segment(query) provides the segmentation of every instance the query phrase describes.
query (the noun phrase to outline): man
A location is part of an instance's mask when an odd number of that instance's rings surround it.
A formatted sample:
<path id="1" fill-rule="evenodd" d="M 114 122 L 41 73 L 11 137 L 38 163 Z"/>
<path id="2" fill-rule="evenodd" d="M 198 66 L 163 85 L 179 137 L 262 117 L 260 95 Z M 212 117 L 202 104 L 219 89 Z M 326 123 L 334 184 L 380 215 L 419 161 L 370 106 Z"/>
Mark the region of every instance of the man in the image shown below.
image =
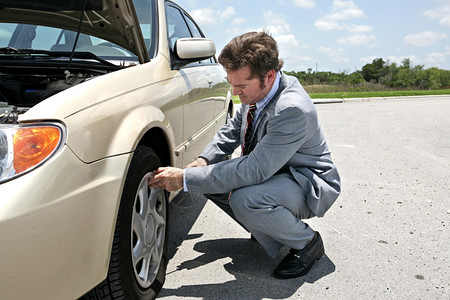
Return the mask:
<path id="1" fill-rule="evenodd" d="M 325 253 L 321 236 L 301 220 L 316 216 L 322 217 L 340 194 L 340 177 L 333 163 L 317 117 L 315 106 L 296 78 L 285 75 L 280 70 L 284 61 L 279 59 L 276 41 L 265 32 L 250 32 L 234 38 L 221 52 L 219 60 L 226 70 L 234 95 L 238 95 L 242 104 L 234 118 L 220 129 L 212 141 L 195 161 L 188 165 L 184 170 L 170 167 L 157 169 L 154 179 L 149 180 L 149 187 L 161 187 L 171 191 L 183 188 L 205 194 L 250 232 L 270 257 L 275 258 L 278 251 L 284 244 L 292 249 L 274 270 L 273 275 L 278 278 L 291 278 L 305 275 L 316 261 Z M 229 160 L 225 160 L 241 144 L 242 156 Z"/>

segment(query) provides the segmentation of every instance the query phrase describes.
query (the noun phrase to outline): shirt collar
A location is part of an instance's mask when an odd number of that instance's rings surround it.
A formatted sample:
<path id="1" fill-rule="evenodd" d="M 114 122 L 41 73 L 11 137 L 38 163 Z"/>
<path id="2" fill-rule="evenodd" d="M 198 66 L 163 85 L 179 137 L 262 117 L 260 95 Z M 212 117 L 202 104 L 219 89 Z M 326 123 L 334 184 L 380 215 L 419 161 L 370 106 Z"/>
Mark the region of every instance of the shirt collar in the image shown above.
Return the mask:
<path id="1" fill-rule="evenodd" d="M 268 94 L 262 99 L 256 103 L 257 110 L 259 111 L 265 107 L 269 101 L 275 94 L 277 91 L 279 87 L 280 81 L 281 75 L 280 77 L 280 72 L 276 72 L 276 78 L 272 87 Z"/>

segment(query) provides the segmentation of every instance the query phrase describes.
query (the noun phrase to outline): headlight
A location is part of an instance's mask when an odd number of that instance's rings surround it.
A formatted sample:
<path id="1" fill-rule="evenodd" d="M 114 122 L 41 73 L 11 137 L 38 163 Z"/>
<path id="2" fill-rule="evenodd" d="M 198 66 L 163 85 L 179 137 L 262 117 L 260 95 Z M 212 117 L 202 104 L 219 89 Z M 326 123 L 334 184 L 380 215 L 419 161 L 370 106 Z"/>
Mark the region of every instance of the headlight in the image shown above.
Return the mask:
<path id="1" fill-rule="evenodd" d="M 41 123 L 29 125 L 0 125 L 0 183 L 20 175 L 35 168 L 51 157 L 60 147 L 63 143 L 64 133 L 63 127 L 55 123 Z"/>

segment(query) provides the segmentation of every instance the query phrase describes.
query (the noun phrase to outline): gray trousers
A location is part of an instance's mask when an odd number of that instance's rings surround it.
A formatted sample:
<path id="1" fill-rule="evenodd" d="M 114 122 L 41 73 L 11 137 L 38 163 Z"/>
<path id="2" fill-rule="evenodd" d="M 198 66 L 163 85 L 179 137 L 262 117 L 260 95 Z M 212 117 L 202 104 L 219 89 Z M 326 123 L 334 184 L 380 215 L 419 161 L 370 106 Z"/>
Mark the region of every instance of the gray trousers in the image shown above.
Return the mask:
<path id="1" fill-rule="evenodd" d="M 252 234 L 269 256 L 275 258 L 279 249 L 284 245 L 298 250 L 304 248 L 314 236 L 314 231 L 301 219 L 307 219 L 315 216 L 306 204 L 305 193 L 289 173 L 283 173 L 275 175 L 266 181 L 260 184 L 240 188 L 232 192 L 230 198 L 228 194 L 207 194 L 206 197 L 211 200 Z"/>

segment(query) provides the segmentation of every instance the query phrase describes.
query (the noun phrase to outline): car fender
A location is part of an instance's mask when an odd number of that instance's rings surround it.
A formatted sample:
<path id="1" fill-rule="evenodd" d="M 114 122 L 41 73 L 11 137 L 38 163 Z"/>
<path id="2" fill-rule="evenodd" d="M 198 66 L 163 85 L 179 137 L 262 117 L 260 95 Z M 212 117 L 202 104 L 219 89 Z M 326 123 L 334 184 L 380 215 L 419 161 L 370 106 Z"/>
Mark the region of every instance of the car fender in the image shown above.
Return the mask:
<path id="1" fill-rule="evenodd" d="M 176 149 L 175 140 L 174 128 L 162 110 L 154 106 L 151 105 L 147 106 L 135 107 L 134 109 L 121 111 L 112 116 L 110 113 L 99 113 L 108 107 L 99 106 L 91 111 L 85 111 L 92 115 L 87 124 L 86 117 L 81 113 L 73 116 L 65 121 L 70 129 L 68 136 L 67 144 L 79 159 L 86 163 L 90 163 L 108 157 L 120 155 L 134 151 L 141 139 L 147 131 L 153 128 L 157 128 L 163 132 L 171 150 Z M 171 155 L 175 151 L 170 151 Z"/>

